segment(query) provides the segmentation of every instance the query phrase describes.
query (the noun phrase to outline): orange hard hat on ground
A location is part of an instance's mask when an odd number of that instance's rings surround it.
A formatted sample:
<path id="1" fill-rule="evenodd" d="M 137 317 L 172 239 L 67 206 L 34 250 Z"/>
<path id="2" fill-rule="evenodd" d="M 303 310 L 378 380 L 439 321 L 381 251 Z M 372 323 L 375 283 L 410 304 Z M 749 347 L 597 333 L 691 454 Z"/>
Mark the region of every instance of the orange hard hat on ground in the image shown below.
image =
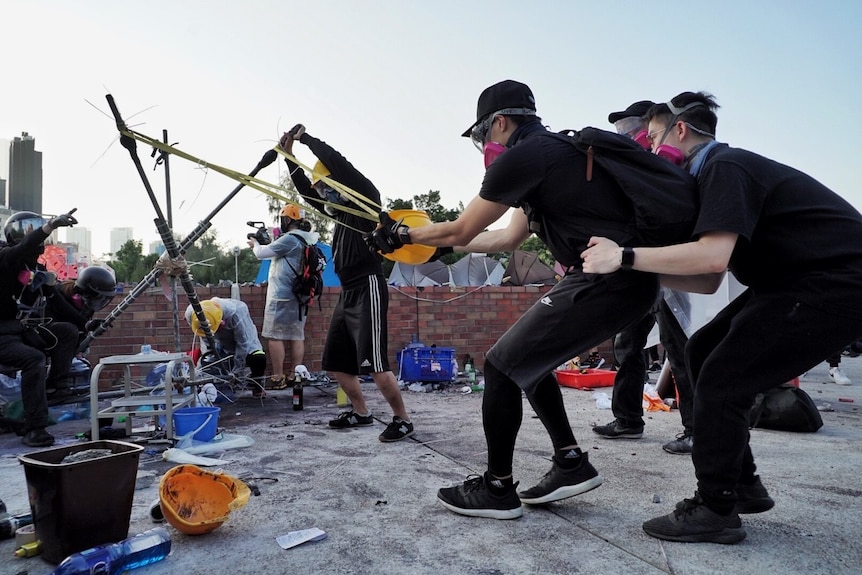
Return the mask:
<path id="1" fill-rule="evenodd" d="M 426 263 L 436 251 L 436 247 L 419 244 L 407 244 L 402 247 L 389 254 L 382 254 L 387 259 L 397 262 L 412 265 L 416 265 Z M 423 227 L 432 223 L 426 211 L 418 210 L 405 210 L 393 210 L 389 212 L 389 216 L 396 222 L 403 219 L 402 224 L 411 228 Z"/>
<path id="2" fill-rule="evenodd" d="M 168 523 L 181 532 L 191 535 L 198 535 L 208 533 L 216 529 L 226 521 L 230 513 L 245 506 L 250 498 L 251 491 L 245 483 L 226 474 L 211 472 L 190 464 L 176 466 L 166 472 L 160 481 L 159 494 L 161 511 Z"/>

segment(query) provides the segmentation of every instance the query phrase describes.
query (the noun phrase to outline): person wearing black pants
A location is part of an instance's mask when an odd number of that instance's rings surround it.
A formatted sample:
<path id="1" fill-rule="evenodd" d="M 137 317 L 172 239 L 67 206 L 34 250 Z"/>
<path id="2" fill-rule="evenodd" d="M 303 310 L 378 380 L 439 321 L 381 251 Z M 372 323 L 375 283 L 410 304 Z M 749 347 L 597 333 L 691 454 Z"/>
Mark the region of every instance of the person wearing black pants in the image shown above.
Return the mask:
<path id="1" fill-rule="evenodd" d="M 563 139 L 543 137 L 547 131 L 536 114 L 535 100 L 528 86 L 510 79 L 487 88 L 479 97 L 476 120 L 464 133 L 483 152 L 486 174 L 478 195 L 469 204 L 457 220 L 410 228 L 381 213 L 381 226 L 365 237 L 371 248 L 387 254 L 411 243 L 445 248 L 448 246 L 458 251 L 496 252 L 516 249 L 531 233 L 536 233 L 567 272 L 564 278 L 542 297 L 498 341 L 486 354 L 482 422 L 488 447 L 488 470 L 482 476 L 467 479 L 463 484 L 440 489 L 437 495 L 439 503 L 456 514 L 505 520 L 523 515 L 522 504 L 544 504 L 581 494 L 603 483 L 597 471 L 589 462 L 589 455 L 577 446 L 553 372 L 556 366 L 571 358 L 573 350 L 590 349 L 648 313 L 658 296 L 658 280 L 654 275 L 625 271 L 604 276 L 582 273 L 580 253 L 591 237 L 601 230 L 609 232 L 621 241 L 632 241 L 641 234 L 636 227 L 633 202 L 609 170 L 593 166 L 593 157 Z M 551 468 L 534 487 L 518 492 L 513 478 L 513 451 L 522 419 L 522 391 L 530 402 L 548 432 L 553 448 Z M 673 187 L 674 198 L 681 198 L 680 212 L 695 211 L 694 181 L 684 172 L 637 148 L 628 138 L 610 134 L 606 136 L 628 153 L 635 153 L 657 173 L 657 182 L 638 180 L 640 185 L 657 183 L 660 171 L 665 176 L 659 188 Z M 484 231 L 511 208 L 516 208 L 506 229 Z M 651 205 L 646 209 L 667 210 L 667 206 Z M 685 237 L 685 232 L 672 231 L 674 237 Z"/>
<path id="2" fill-rule="evenodd" d="M 845 200 L 804 173 L 745 150 L 732 148 L 715 140 L 717 103 L 709 93 L 684 92 L 665 104 L 655 105 L 647 114 L 653 152 L 678 157 L 697 178 L 700 195 L 700 212 L 691 242 L 663 247 L 628 248 L 633 254 L 633 269 L 660 273 L 665 286 L 713 294 L 728 270 L 748 289 L 691 337 L 685 353 L 694 387 L 694 439 L 692 457 L 698 486 L 693 498 L 681 501 L 672 512 L 643 523 L 644 532 L 659 539 L 684 542 L 738 543 L 747 536 L 738 514 L 764 512 L 775 504 L 757 475 L 749 440 L 749 412 L 756 394 L 790 381 L 862 333 L 862 215 Z M 620 244 L 603 238 L 593 238 L 583 256 L 585 272 L 612 273 L 619 268 Z"/>
<path id="3" fill-rule="evenodd" d="M 54 437 L 45 430 L 49 421 L 46 388 L 55 389 L 65 383 L 78 342 L 78 329 L 73 323 L 53 322 L 45 314 L 47 305 L 45 293 L 54 289 L 52 284 L 56 277 L 47 272 L 44 266 L 38 263 L 38 258 L 44 251 L 44 243 L 57 227 L 67 227 L 77 223 L 72 211 L 47 220 L 32 212 L 17 212 L 8 218 L 4 227 L 6 245 L 0 248 L 0 355 L 0 363 L 21 370 L 21 387 L 26 429 L 21 442 L 30 447 L 47 447 L 54 444 Z M 27 338 L 25 326 L 39 325 L 43 332 L 39 341 Z M 46 378 L 46 368 L 49 358 L 51 363 Z"/>
<path id="4" fill-rule="evenodd" d="M 643 408 L 643 392 L 647 367 L 647 352 L 643 349 L 654 324 L 659 323 L 660 339 L 668 355 L 679 397 L 679 409 L 684 429 L 675 439 L 663 445 L 665 451 L 675 454 L 690 454 L 692 442 L 692 392 L 684 360 L 684 348 L 688 337 L 663 297 L 649 313 L 617 334 L 614 340 L 614 353 L 619 365 L 615 377 L 612 396 L 612 411 L 615 419 L 607 424 L 594 426 L 593 431 L 600 436 L 609 439 L 640 439 L 644 431 Z M 607 121 L 613 124 L 618 134 L 626 135 L 648 150 L 646 113 L 655 103 L 646 100 L 633 103 L 624 110 L 610 113 Z M 683 303 L 686 308 L 678 311 L 686 316 L 691 312 L 687 297 L 677 292 L 668 293 L 676 303 Z M 656 345 L 647 350 L 653 362 L 649 371 L 661 370 Z"/>

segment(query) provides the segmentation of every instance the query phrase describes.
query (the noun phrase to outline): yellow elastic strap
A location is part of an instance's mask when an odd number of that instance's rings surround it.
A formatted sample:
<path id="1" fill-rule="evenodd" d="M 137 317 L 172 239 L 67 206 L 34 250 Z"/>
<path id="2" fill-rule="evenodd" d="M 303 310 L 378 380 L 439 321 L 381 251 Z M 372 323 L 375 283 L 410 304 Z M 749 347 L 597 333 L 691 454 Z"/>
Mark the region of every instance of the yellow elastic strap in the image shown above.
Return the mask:
<path id="1" fill-rule="evenodd" d="M 290 191 L 283 187 L 213 163 L 208 162 L 185 152 L 180 149 L 135 131 L 127 129 L 120 130 L 121 134 L 132 138 L 159 150 L 173 155 L 214 171 L 279 200 L 313 212 L 320 217 L 361 233 L 365 233 L 316 210 L 292 200 L 284 192 Z M 377 216 L 367 207 L 362 205 L 368 213 L 338 204 L 323 201 L 324 205 L 329 205 L 336 209 L 373 221 L 377 221 Z M 347 188 L 331 180 L 339 186 L 347 190 Z M 325 178 L 328 184 L 331 179 Z M 350 190 L 353 194 L 357 192 Z"/>

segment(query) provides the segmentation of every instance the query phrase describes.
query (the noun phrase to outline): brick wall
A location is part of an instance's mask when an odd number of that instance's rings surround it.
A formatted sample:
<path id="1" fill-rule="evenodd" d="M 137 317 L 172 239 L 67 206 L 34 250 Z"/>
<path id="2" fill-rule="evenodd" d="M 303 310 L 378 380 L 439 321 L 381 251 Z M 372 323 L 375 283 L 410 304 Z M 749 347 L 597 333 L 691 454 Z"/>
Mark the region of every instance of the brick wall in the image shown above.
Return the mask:
<path id="1" fill-rule="evenodd" d="M 390 301 L 388 317 L 389 355 L 394 370 L 397 352 L 411 342 L 412 335 L 417 334 L 423 344 L 454 348 L 459 361 L 466 353 L 475 358 L 477 366 L 481 370 L 485 351 L 550 287 L 493 286 L 451 289 L 447 287 L 397 288 L 389 286 Z M 111 329 L 92 342 L 88 358 L 95 366 L 101 357 L 139 353 L 141 344 L 150 344 L 155 351 L 175 351 L 174 320 L 171 301 L 166 298 L 161 289 L 155 288 L 138 297 L 115 321 Z M 305 363 L 311 371 L 319 371 L 324 340 L 331 315 L 341 288 L 326 288 L 319 310 L 316 305 L 310 309 L 306 326 Z M 240 289 L 241 299 L 249 306 L 252 317 L 258 327 L 262 326 L 266 287 L 245 286 Z M 180 291 L 179 302 L 180 316 L 179 320 L 180 350 L 189 350 L 192 344 L 192 334 L 182 315 L 188 303 L 184 293 Z M 202 300 L 214 297 L 230 298 L 230 288 L 198 288 L 197 295 Z M 608 341 L 599 347 L 607 361 L 611 359 L 611 347 Z M 572 350 L 577 354 L 585 350 Z"/>

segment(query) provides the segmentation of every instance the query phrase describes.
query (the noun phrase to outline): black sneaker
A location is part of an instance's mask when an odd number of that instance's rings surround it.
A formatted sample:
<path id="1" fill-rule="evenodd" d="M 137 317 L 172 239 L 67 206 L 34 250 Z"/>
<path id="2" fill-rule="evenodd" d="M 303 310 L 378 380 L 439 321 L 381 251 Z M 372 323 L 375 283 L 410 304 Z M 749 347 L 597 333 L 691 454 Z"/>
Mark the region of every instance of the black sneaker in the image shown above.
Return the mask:
<path id="1" fill-rule="evenodd" d="M 596 488 L 602 484 L 603 480 L 596 470 L 589 462 L 587 453 L 582 453 L 581 462 L 577 467 L 570 469 L 564 469 L 552 460 L 552 466 L 536 486 L 518 493 L 521 502 L 534 505 L 548 503 L 581 494 Z"/>
<path id="2" fill-rule="evenodd" d="M 55 438 L 43 428 L 30 429 L 22 438 L 22 443 L 30 447 L 48 447 L 54 445 Z"/>
<path id="3" fill-rule="evenodd" d="M 520 518 L 523 514 L 523 508 L 515 490 L 518 484 L 516 483 L 502 495 L 498 496 L 493 494 L 486 484 L 488 474 L 487 472 L 482 476 L 471 476 L 461 485 L 438 490 L 437 498 L 442 505 L 451 511 L 462 515 L 505 520 Z"/>
<path id="4" fill-rule="evenodd" d="M 624 425 L 619 419 L 615 420 L 605 425 L 597 426 L 593 426 L 593 431 L 603 437 L 611 439 L 621 438 L 632 439 L 638 439 L 643 436 L 644 426 L 632 427 Z"/>
<path id="5" fill-rule="evenodd" d="M 719 515 L 707 507 L 697 491 L 694 498 L 686 499 L 678 504 L 672 513 L 649 520 L 643 523 L 643 530 L 650 536 L 664 540 L 682 542 L 707 542 L 723 544 L 735 544 L 746 538 L 746 532 L 736 511 L 726 515 Z"/>
<path id="6" fill-rule="evenodd" d="M 414 429 L 412 422 L 407 422 L 398 416 L 394 416 L 393 420 L 379 437 L 380 442 L 393 442 L 402 440 L 413 435 Z"/>
<path id="7" fill-rule="evenodd" d="M 760 476 L 756 476 L 754 484 L 746 485 L 741 483 L 736 485 L 737 501 L 734 511 L 739 514 L 748 514 L 761 513 L 770 510 L 774 505 L 774 501 L 770 496 L 760 480 Z"/>
<path id="8" fill-rule="evenodd" d="M 252 397 L 255 399 L 259 399 L 265 396 L 266 392 L 263 386 L 257 382 L 253 382 L 250 386 L 252 393 Z"/>
<path id="9" fill-rule="evenodd" d="M 671 454 L 690 455 L 692 451 L 693 439 L 692 435 L 682 433 L 677 436 L 675 440 L 669 442 L 663 445 L 663 450 Z"/>
<path id="10" fill-rule="evenodd" d="M 337 418 L 329 421 L 329 426 L 338 429 L 373 425 L 374 421 L 372 415 L 361 416 L 350 410 L 339 414 Z"/>

